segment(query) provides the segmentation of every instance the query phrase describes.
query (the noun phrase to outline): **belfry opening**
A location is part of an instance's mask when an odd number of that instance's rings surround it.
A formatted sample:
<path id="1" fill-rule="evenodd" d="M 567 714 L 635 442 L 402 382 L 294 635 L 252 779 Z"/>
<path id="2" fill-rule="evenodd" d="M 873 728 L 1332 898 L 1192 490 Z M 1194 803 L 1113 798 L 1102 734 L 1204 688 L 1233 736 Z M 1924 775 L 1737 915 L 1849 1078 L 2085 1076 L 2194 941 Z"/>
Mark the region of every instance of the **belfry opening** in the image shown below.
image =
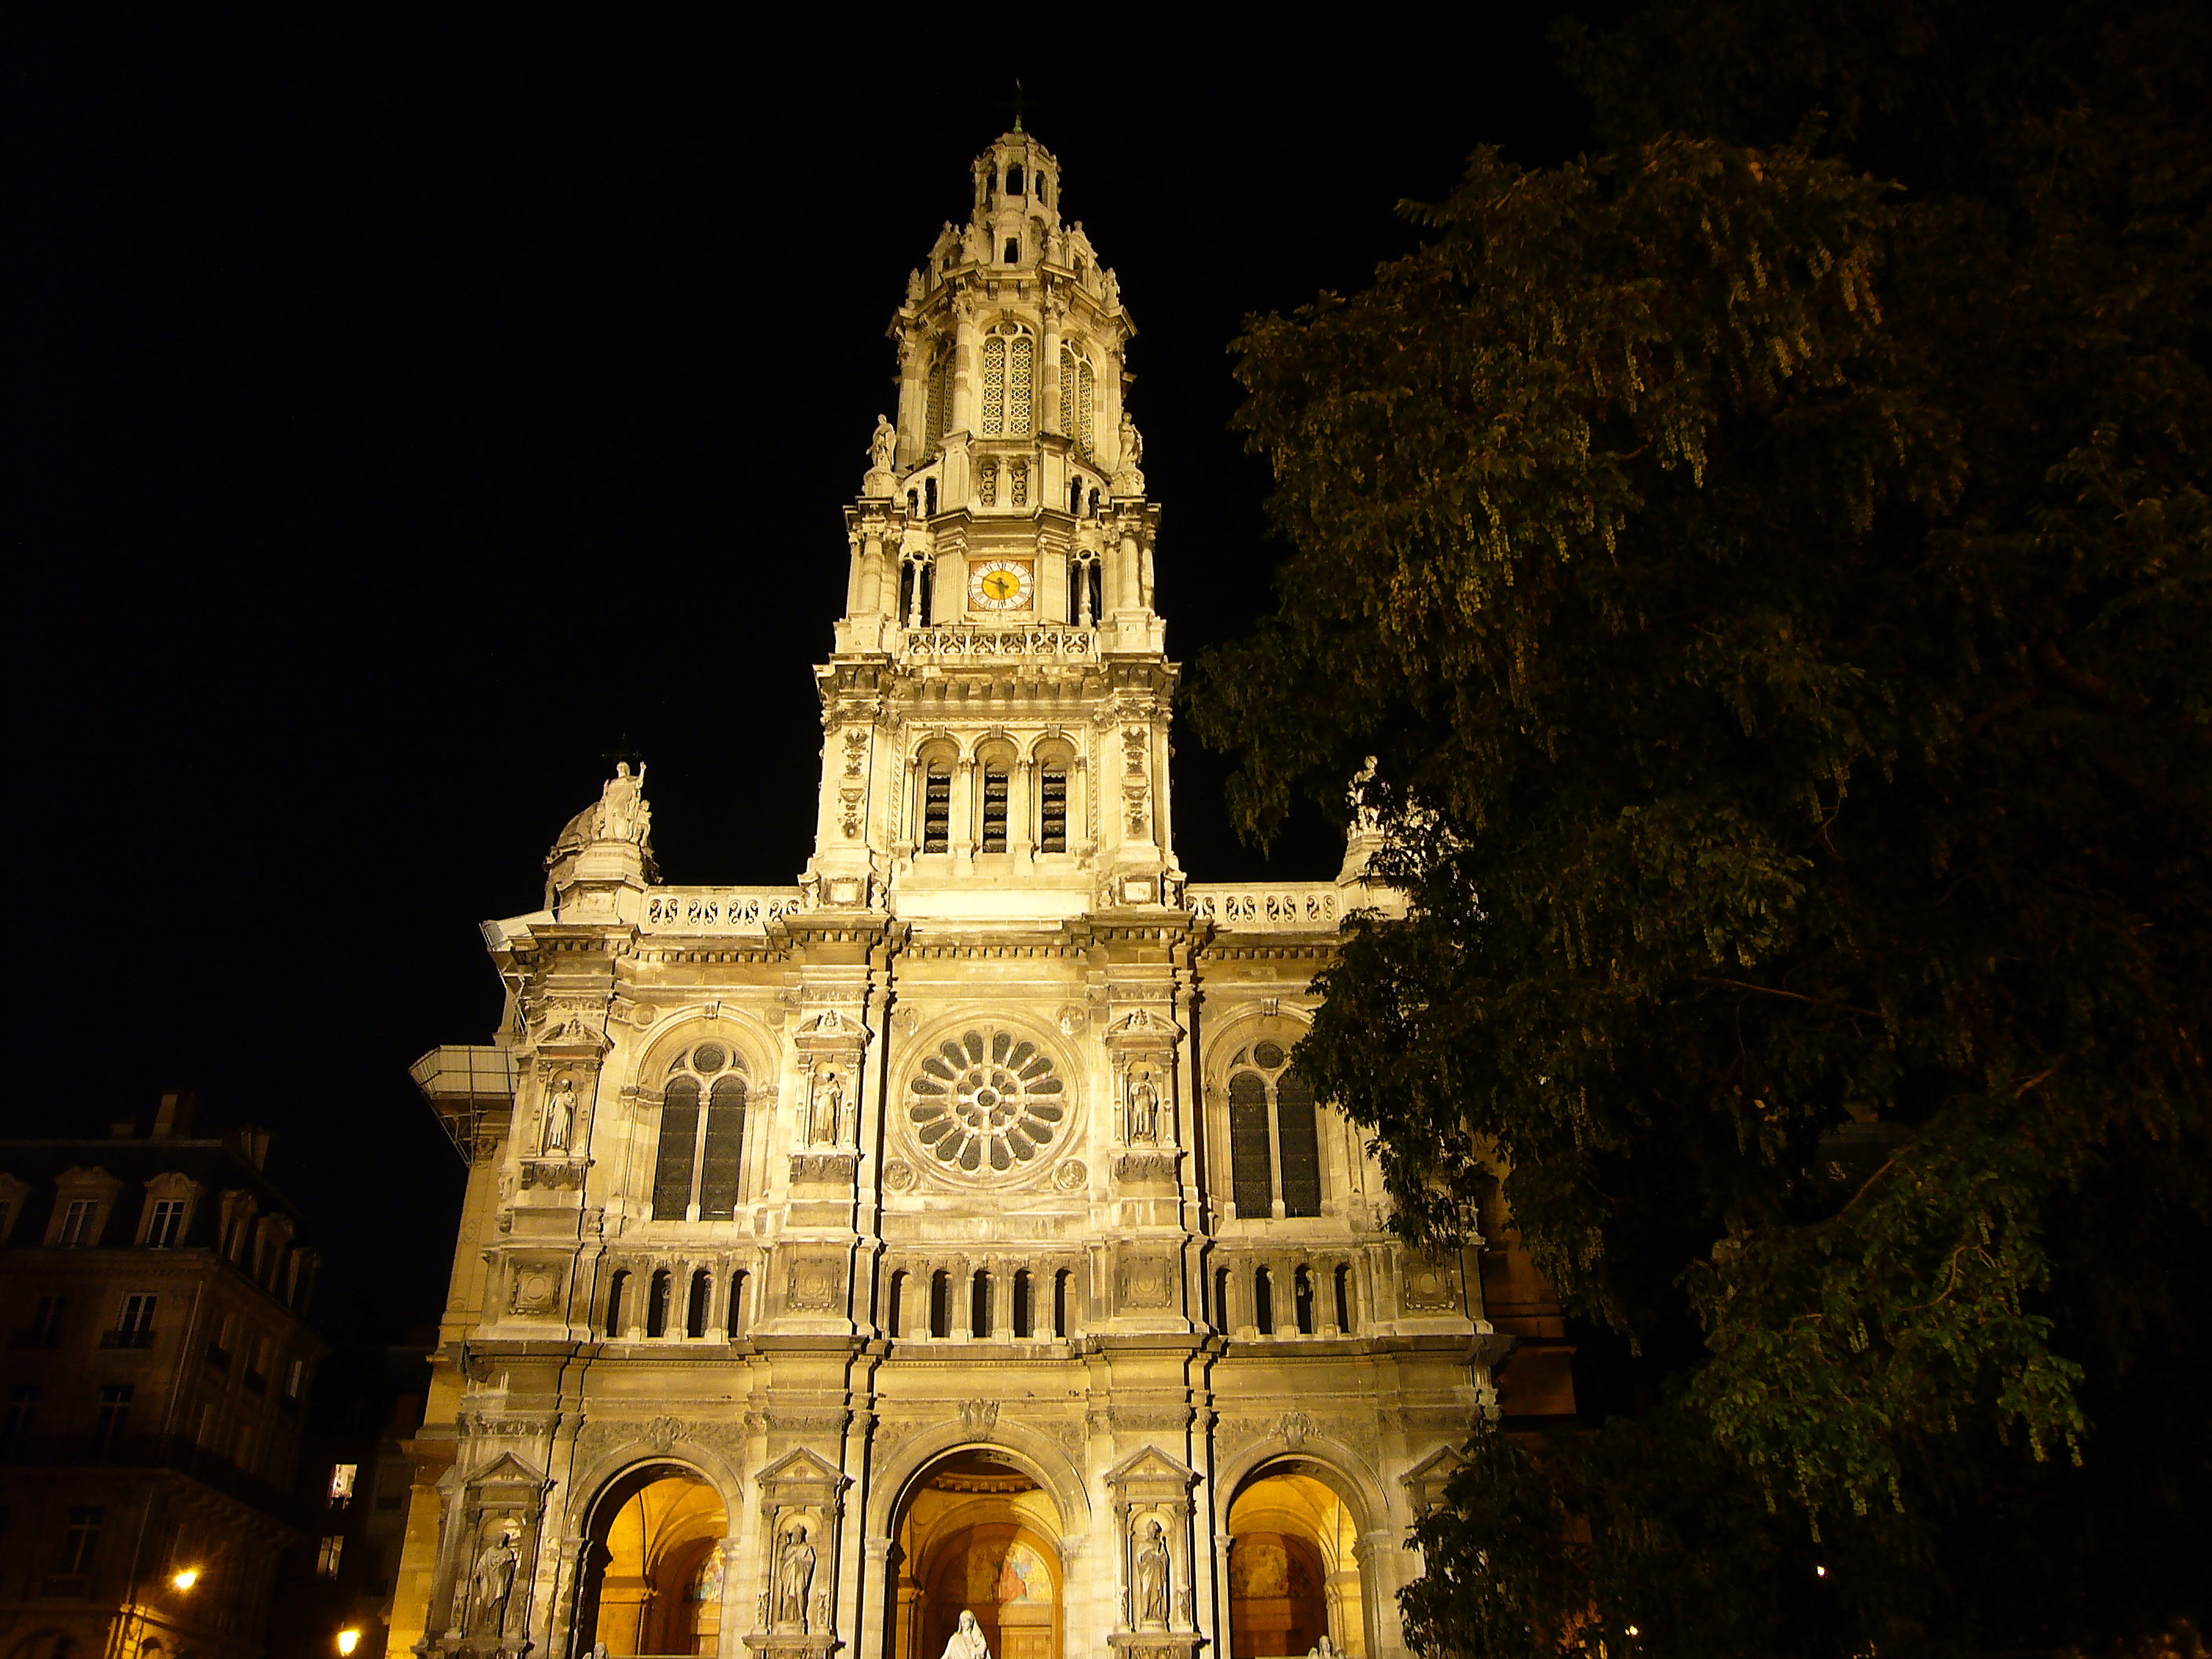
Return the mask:
<path id="1" fill-rule="evenodd" d="M 970 1612 L 994 1659 L 1060 1659 L 1062 1598 L 1059 1543 L 1062 1522 L 1056 1504 L 1028 1472 L 1001 1454 L 971 1450 L 950 1456 L 922 1474 L 911 1487 L 899 1518 L 892 1584 L 892 1659 L 941 1659 L 965 1612 Z"/>
<path id="2" fill-rule="evenodd" d="M 719 1654 L 724 1598 L 724 1542 L 730 1528 L 726 1508 L 715 1488 L 691 1470 L 678 1465 L 659 1465 L 631 1472 L 610 1487 L 595 1507 L 581 1568 L 577 1626 L 581 1650 L 602 1647 L 611 1659 L 633 1659 L 641 1656 L 701 1656 Z"/>

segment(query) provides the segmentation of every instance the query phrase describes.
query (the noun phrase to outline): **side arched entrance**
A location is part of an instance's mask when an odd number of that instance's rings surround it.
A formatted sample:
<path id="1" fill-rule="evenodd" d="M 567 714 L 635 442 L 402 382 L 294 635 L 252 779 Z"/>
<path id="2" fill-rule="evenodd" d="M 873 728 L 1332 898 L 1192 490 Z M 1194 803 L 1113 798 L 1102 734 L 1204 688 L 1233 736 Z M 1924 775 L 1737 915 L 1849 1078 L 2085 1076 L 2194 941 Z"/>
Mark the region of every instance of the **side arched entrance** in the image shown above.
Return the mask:
<path id="1" fill-rule="evenodd" d="M 1279 1659 L 1310 1653 L 1325 1634 L 1339 1653 L 1365 1659 L 1369 1650 L 1368 1613 L 1358 1551 L 1361 1530 L 1357 1516 L 1322 1468 L 1291 1458 L 1261 1467 L 1241 1483 L 1229 1506 L 1227 1580 L 1230 1636 L 1228 1659 Z"/>
<path id="2" fill-rule="evenodd" d="M 676 1463 L 654 1463 L 629 1471 L 610 1484 L 592 1506 L 581 1563 L 572 1652 L 587 1652 L 602 1643 L 611 1659 L 633 1659 L 636 1656 L 701 1656 L 718 1653 L 723 1602 L 723 1543 L 729 1530 L 727 1512 L 717 1489 L 692 1468 Z"/>
<path id="3" fill-rule="evenodd" d="M 974 1613 L 995 1659 L 1061 1659 L 1063 1601 L 1059 1545 L 1062 1521 L 1051 1495 L 1016 1461 L 996 1451 L 970 1450 L 949 1455 L 919 1474 L 901 1503 L 890 1592 L 891 1659 L 939 1659 L 964 1610 Z"/>

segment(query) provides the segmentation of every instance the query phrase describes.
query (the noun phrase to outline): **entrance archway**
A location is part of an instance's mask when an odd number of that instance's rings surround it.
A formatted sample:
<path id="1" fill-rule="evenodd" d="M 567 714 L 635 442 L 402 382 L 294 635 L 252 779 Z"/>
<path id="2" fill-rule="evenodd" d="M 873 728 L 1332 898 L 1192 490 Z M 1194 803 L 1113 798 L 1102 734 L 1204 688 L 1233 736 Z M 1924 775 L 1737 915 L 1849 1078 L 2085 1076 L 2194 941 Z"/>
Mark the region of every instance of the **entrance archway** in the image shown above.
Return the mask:
<path id="1" fill-rule="evenodd" d="M 897 1566 L 893 1583 L 893 1659 L 939 1659 L 963 1609 L 973 1612 L 995 1659 L 1060 1659 L 1063 1601 L 1058 1544 L 1061 1523 L 1055 1503 L 1025 1469 L 995 1451 L 970 1451 L 953 1455 L 918 1478 L 903 1503 L 897 1528 Z"/>
<path id="2" fill-rule="evenodd" d="M 610 1659 L 632 1659 L 635 1656 L 699 1656 L 718 1653 L 723 1598 L 721 1546 L 729 1529 L 726 1512 L 716 1488 L 691 1470 L 678 1465 L 656 1465 L 632 1471 L 611 1486 L 594 1506 L 586 1547 L 575 1624 L 582 1650 L 603 1644 Z"/>
<path id="3" fill-rule="evenodd" d="M 1310 1653 L 1325 1633 L 1337 1650 L 1357 1659 L 1366 1656 L 1365 1613 L 1357 1555 L 1358 1526 L 1349 1508 L 1329 1485 L 1291 1466 L 1277 1466 L 1242 1487 L 1230 1505 L 1229 1601 L 1231 1659 L 1276 1659 Z"/>

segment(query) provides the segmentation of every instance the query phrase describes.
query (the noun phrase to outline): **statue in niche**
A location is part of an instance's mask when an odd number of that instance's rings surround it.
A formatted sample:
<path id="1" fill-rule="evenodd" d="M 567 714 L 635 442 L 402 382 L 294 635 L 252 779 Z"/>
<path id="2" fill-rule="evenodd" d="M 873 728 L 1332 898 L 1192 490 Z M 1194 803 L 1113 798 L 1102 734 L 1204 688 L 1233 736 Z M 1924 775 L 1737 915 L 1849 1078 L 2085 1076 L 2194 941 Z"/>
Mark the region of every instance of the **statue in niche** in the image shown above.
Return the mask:
<path id="1" fill-rule="evenodd" d="M 808 1527 L 800 1522 L 788 1533 L 777 1559 L 775 1613 L 776 1625 L 805 1633 L 807 1627 L 809 1594 L 815 1571 L 817 1553 L 811 1543 Z"/>
<path id="2" fill-rule="evenodd" d="M 1132 1145 L 1158 1145 L 1160 1128 L 1160 1099 L 1148 1067 L 1133 1073 L 1128 1085 L 1127 1106 L 1128 1139 Z"/>
<path id="3" fill-rule="evenodd" d="M 872 470 L 879 472 L 890 471 L 892 466 L 896 441 L 896 430 L 885 416 L 879 414 L 871 441 L 871 459 Z"/>
<path id="4" fill-rule="evenodd" d="M 503 1526 L 489 1545 L 478 1554 L 471 1577 L 471 1633 L 503 1634 L 506 1614 L 519 1559 L 512 1531 Z"/>
<path id="5" fill-rule="evenodd" d="M 972 1610 L 963 1608 L 959 1616 L 957 1628 L 946 1643 L 940 1659 L 991 1659 L 989 1649 Z"/>
<path id="6" fill-rule="evenodd" d="M 568 1149 L 574 1128 L 576 1099 L 576 1092 L 573 1078 L 564 1073 L 559 1078 L 549 1099 L 545 1116 L 542 1150 L 546 1153 L 566 1152 Z"/>
<path id="7" fill-rule="evenodd" d="M 1157 1518 L 1146 1519 L 1134 1560 L 1138 1624 L 1146 1626 L 1164 1626 L 1168 1621 L 1170 1562 L 1162 1526 Z"/>
<path id="8" fill-rule="evenodd" d="M 811 1091 L 809 1139 L 812 1144 L 834 1144 L 838 1140 L 844 1097 L 842 1079 L 836 1068 L 824 1066 L 816 1073 Z"/>

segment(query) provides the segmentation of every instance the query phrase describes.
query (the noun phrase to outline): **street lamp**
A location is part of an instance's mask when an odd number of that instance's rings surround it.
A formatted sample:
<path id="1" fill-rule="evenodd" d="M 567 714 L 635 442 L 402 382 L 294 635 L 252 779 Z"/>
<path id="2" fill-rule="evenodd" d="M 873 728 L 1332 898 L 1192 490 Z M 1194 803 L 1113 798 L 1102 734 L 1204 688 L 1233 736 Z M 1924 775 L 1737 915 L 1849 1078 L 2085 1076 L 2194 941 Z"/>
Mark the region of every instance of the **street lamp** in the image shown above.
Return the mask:
<path id="1" fill-rule="evenodd" d="M 349 1627 L 339 1632 L 336 1638 L 337 1651 L 344 1659 L 348 1659 L 354 1653 L 362 1633 L 358 1628 Z"/>
<path id="2" fill-rule="evenodd" d="M 196 1565 L 181 1568 L 173 1574 L 171 1580 L 173 1586 L 179 1591 L 190 1591 L 201 1577 L 201 1569 Z"/>

